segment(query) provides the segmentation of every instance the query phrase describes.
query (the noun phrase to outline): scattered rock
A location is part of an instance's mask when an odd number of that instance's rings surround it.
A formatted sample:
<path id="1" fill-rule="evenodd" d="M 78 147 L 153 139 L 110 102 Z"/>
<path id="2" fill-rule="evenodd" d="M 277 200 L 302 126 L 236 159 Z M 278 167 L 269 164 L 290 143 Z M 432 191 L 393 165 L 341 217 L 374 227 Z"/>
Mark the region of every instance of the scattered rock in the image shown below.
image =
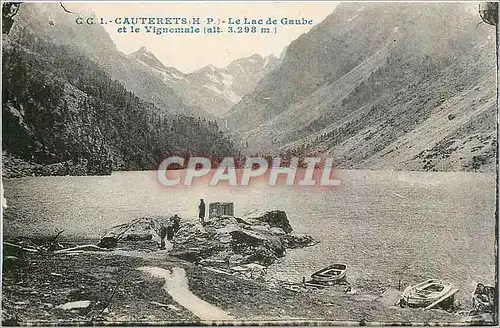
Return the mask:
<path id="1" fill-rule="evenodd" d="M 266 271 L 264 266 L 260 266 L 264 269 L 240 267 L 233 267 L 232 270 L 234 271 L 233 275 L 240 276 L 251 279 L 262 279 L 265 277 Z"/>
<path id="2" fill-rule="evenodd" d="M 162 307 L 168 307 L 168 306 L 167 304 L 159 303 L 161 302 L 151 301 L 150 304 L 155 305 Z"/>
<path id="3" fill-rule="evenodd" d="M 170 304 L 165 304 L 158 302 L 153 301 L 149 303 L 153 304 L 151 305 L 156 305 L 163 308 L 167 308 L 174 311 L 178 311 L 182 310 L 174 305 Z"/>
<path id="4" fill-rule="evenodd" d="M 244 259 L 244 257 L 240 254 L 232 254 L 228 259 L 229 265 L 232 266 L 238 265 L 242 263 Z"/>
<path id="5" fill-rule="evenodd" d="M 177 311 L 181 311 L 181 309 L 175 306 L 176 305 L 168 304 L 167 307 L 172 310 Z"/>
<path id="6" fill-rule="evenodd" d="M 274 235 L 269 232 L 248 230 L 243 229 L 241 230 L 233 231 L 231 235 L 233 239 L 232 244 L 233 251 L 244 255 L 248 255 L 247 260 L 251 262 L 257 262 L 266 265 L 270 265 L 279 257 L 285 256 L 285 247 L 280 237 Z"/>
<path id="7" fill-rule="evenodd" d="M 210 219 L 210 220 L 206 222 L 206 226 L 215 229 L 220 229 L 229 227 L 234 226 L 238 226 L 239 222 L 237 218 L 231 217 L 215 217 Z"/>
<path id="8" fill-rule="evenodd" d="M 492 325 L 495 323 L 494 314 L 492 313 L 477 313 L 473 311 L 470 311 L 469 315 L 463 318 L 461 321 L 470 325 L 477 325 L 475 326 L 484 325 Z"/>
<path id="9" fill-rule="evenodd" d="M 92 302 L 88 300 L 85 300 L 81 301 L 70 302 L 60 305 L 57 306 L 57 308 L 60 308 L 64 310 L 83 309 L 85 309 L 89 307 L 91 303 Z"/>
<path id="10" fill-rule="evenodd" d="M 286 242 L 286 248 L 296 248 L 307 247 L 312 246 L 318 243 L 318 242 L 311 237 L 312 236 L 301 234 L 293 235 L 289 234 L 291 235 L 287 235 L 283 236 L 283 237 Z"/>
<path id="11" fill-rule="evenodd" d="M 119 241 L 154 241 L 160 244 L 170 232 L 170 231 L 177 232 L 179 229 L 180 216 L 175 215 L 170 217 L 162 216 L 137 218 L 128 223 L 115 226 L 108 230 L 98 244 L 99 247 L 106 248 L 112 248 L 116 247 Z M 174 233 L 170 233 L 172 236 Z"/>
<path id="12" fill-rule="evenodd" d="M 266 211 L 255 210 L 246 214 L 241 220 L 244 222 L 253 222 L 258 221 L 266 223 L 271 227 L 276 227 L 280 228 L 287 233 L 291 233 L 293 230 L 290 224 L 285 212 L 280 210 Z"/>
<path id="13" fill-rule="evenodd" d="M 282 228 L 276 227 L 271 227 L 270 230 L 271 233 L 275 235 L 285 235 L 286 233 Z"/>
<path id="14" fill-rule="evenodd" d="M 118 242 L 118 238 L 117 238 L 113 236 L 106 236 L 102 238 L 97 245 L 98 246 L 102 248 L 106 248 L 109 249 L 114 248 L 117 246 Z"/>
<path id="15" fill-rule="evenodd" d="M 123 238 L 123 240 L 138 241 L 143 241 L 150 240 L 153 238 L 153 234 L 148 232 L 143 232 L 145 233 L 140 233 L 136 234 L 132 233 L 127 233 Z"/>

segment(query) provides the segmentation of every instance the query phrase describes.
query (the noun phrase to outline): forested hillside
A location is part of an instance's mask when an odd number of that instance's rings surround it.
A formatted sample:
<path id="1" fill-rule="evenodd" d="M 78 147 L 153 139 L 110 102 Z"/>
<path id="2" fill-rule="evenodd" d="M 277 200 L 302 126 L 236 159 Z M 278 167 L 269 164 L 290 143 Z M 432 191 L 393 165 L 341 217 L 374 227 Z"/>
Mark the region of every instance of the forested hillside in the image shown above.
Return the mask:
<path id="1" fill-rule="evenodd" d="M 203 109 L 186 105 L 181 98 L 177 96 L 175 92 L 163 82 L 162 78 L 134 60 L 130 60 L 125 54 L 119 51 L 111 38 L 101 24 L 75 24 L 75 18 L 81 16 L 90 16 L 95 17 L 95 13 L 85 11 L 77 6 L 66 4 L 70 12 L 65 11 L 59 3 L 22 3 L 17 14 L 13 17 L 14 23 L 8 34 L 10 39 L 30 49 L 33 43 L 42 40 L 61 46 L 67 47 L 77 54 L 81 54 L 92 60 L 113 79 L 117 81 L 141 99 L 154 104 L 162 111 L 174 114 L 183 114 L 196 117 L 208 115 Z"/>
<path id="2" fill-rule="evenodd" d="M 4 161 L 4 175 L 16 176 L 26 174 L 97 174 L 108 173 L 112 170 L 136 170 L 153 169 L 168 155 L 202 153 L 217 156 L 233 154 L 233 144 L 219 130 L 216 123 L 199 118 L 170 114 L 140 99 L 115 81 L 94 62 L 70 48 L 34 38 L 27 49 L 25 38 L 23 47 L 12 40 L 4 39 L 3 52 L 3 84 L 2 117 Z M 31 163 L 32 172 L 18 172 L 15 167 L 20 161 Z"/>

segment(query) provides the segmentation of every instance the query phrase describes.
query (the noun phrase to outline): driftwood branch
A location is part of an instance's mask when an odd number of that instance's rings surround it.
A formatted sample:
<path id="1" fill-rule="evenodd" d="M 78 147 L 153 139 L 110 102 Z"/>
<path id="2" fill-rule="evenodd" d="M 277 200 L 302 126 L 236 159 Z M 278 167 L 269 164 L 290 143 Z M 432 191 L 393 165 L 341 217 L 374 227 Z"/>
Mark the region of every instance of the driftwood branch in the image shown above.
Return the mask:
<path id="1" fill-rule="evenodd" d="M 98 246 L 89 244 L 90 245 L 82 245 L 69 248 L 65 248 L 65 249 L 54 251 L 54 254 L 58 254 L 71 252 L 76 251 L 86 251 L 84 250 L 91 251 L 110 251 L 110 249 L 104 248 L 102 248 Z"/>
<path id="2" fill-rule="evenodd" d="M 60 235 L 64 232 L 64 230 L 61 230 L 57 231 L 57 232 L 54 237 L 51 238 L 51 241 L 54 242 L 55 242 Z"/>
<path id="3" fill-rule="evenodd" d="M 15 244 L 8 242 L 3 242 L 4 247 L 5 246 L 9 246 L 22 251 L 31 252 L 35 253 L 40 251 L 37 249 L 29 248 L 25 247 Z"/>
<path id="4" fill-rule="evenodd" d="M 51 251 L 53 251 L 57 249 L 59 245 L 58 246 L 57 240 L 59 237 L 64 231 L 65 230 L 60 230 L 56 232 L 56 233 L 53 237 L 49 238 L 48 246 L 48 250 Z"/>

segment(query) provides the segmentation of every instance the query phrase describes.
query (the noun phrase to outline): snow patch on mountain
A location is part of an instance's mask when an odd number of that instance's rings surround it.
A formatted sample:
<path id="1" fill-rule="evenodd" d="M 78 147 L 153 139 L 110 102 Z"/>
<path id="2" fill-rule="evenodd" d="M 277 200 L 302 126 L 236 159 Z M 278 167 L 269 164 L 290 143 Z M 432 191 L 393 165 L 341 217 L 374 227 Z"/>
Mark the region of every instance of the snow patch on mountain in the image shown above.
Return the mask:
<path id="1" fill-rule="evenodd" d="M 207 84 L 203 85 L 204 87 L 217 93 L 222 94 L 222 90 L 221 92 L 216 86 L 212 85 L 205 85 Z"/>
<path id="2" fill-rule="evenodd" d="M 226 67 L 218 68 L 211 64 L 189 74 L 185 74 L 174 68 L 165 66 L 154 54 L 145 47 L 142 47 L 137 51 L 127 56 L 133 59 L 146 68 L 161 76 L 163 82 L 177 94 L 186 104 L 200 108 L 212 115 L 219 117 L 223 116 L 248 93 L 252 92 L 259 81 L 280 64 L 280 60 L 272 55 L 265 57 L 256 54 L 249 57 L 237 59 Z"/>
<path id="3" fill-rule="evenodd" d="M 227 73 L 222 72 L 220 73 L 223 78 L 222 82 L 223 84 L 224 85 L 230 87 L 233 83 L 234 82 L 234 78 L 231 74 L 227 74 Z"/>

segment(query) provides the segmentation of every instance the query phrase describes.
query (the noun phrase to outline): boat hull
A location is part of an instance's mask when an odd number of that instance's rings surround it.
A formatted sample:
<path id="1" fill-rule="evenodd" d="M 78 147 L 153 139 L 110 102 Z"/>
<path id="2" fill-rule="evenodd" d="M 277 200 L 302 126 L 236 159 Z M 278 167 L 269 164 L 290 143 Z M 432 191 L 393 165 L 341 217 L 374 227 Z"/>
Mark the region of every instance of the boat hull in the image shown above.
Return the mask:
<path id="1" fill-rule="evenodd" d="M 341 280 L 345 278 L 346 274 L 345 270 L 344 272 L 335 277 L 324 277 L 312 275 L 311 278 L 314 281 L 327 283 L 328 282 L 336 282 Z"/>
<path id="2" fill-rule="evenodd" d="M 404 291 L 400 299 L 401 305 L 405 305 L 411 307 L 426 307 L 432 304 L 448 293 L 452 290 L 452 286 L 450 283 L 442 282 L 432 279 L 419 284 L 412 286 L 407 287 Z"/>
<path id="3" fill-rule="evenodd" d="M 346 276 L 346 265 L 342 264 L 335 264 L 318 271 L 311 275 L 312 282 L 331 285 L 343 280 Z"/>

